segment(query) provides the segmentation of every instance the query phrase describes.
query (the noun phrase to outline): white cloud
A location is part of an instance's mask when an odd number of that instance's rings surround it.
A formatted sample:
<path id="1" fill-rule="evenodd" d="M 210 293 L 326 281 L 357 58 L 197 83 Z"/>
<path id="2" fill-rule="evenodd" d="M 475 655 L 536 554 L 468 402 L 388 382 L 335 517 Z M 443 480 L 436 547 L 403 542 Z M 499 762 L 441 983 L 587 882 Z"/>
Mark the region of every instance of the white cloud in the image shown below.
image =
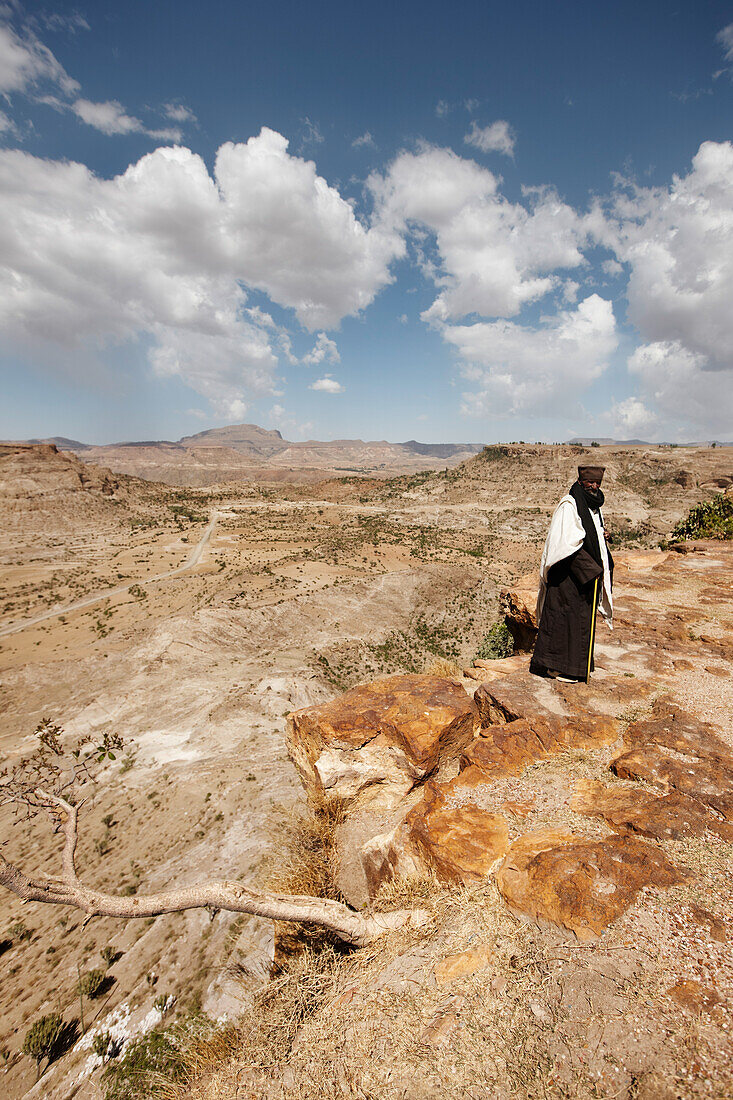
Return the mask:
<path id="1" fill-rule="evenodd" d="M 464 142 L 477 148 L 485 153 L 493 151 L 509 156 L 513 156 L 516 138 L 513 130 L 506 120 L 498 120 L 481 129 L 474 120 L 469 133 L 464 136 Z"/>
<path id="2" fill-rule="evenodd" d="M 332 394 L 343 393 L 343 388 L 339 382 L 334 379 L 328 374 L 323 377 L 313 382 L 309 388 L 316 391 L 320 391 Z"/>
<path id="3" fill-rule="evenodd" d="M 716 36 L 716 41 L 720 44 L 723 49 L 726 60 L 733 61 L 733 22 L 723 28 Z"/>
<path id="4" fill-rule="evenodd" d="M 464 393 L 462 411 L 471 416 L 503 416 L 512 414 L 549 415 L 567 411 L 583 390 L 602 374 L 617 344 L 616 326 L 611 303 L 594 294 L 579 303 L 576 309 L 561 312 L 536 326 L 522 325 L 506 320 L 462 326 L 445 326 L 442 330 L 443 338 L 457 349 L 464 362 L 461 371 L 463 378 L 478 385 L 477 391 Z"/>
<path id="5" fill-rule="evenodd" d="M 301 151 L 307 146 L 321 144 L 325 140 L 317 122 L 315 122 L 306 116 L 301 121 L 303 128 L 301 134 Z"/>
<path id="6" fill-rule="evenodd" d="M 180 103 L 166 103 L 163 108 L 165 115 L 172 121 L 179 123 L 190 123 L 195 124 L 197 120 L 196 116 L 192 110 L 186 106 Z"/>
<path id="7" fill-rule="evenodd" d="M 78 10 L 74 10 L 66 14 L 42 12 L 35 18 L 47 29 L 53 31 L 63 31 L 71 34 L 75 34 L 81 30 L 91 30 L 90 25 L 85 17 Z"/>
<path id="8" fill-rule="evenodd" d="M 733 411 L 733 355 L 733 143 L 703 142 L 687 175 L 674 178 L 668 187 L 642 188 L 621 180 L 604 223 L 598 223 L 599 236 L 631 270 L 627 290 L 629 319 L 639 332 L 642 343 L 628 363 L 640 382 L 642 398 L 671 425 L 687 423 L 711 432 L 724 431 Z"/>
<path id="9" fill-rule="evenodd" d="M 22 36 L 16 33 L 9 24 L 0 23 L 0 93 L 7 94 L 28 92 L 43 82 L 49 82 L 59 87 L 65 94 L 70 95 L 77 91 L 79 87 L 78 83 L 69 76 L 50 50 L 29 32 Z"/>
<path id="10" fill-rule="evenodd" d="M 150 363 L 160 375 L 178 375 L 224 415 L 236 417 L 248 394 L 274 393 L 278 353 L 293 362 L 289 338 L 266 311 L 248 305 L 245 286 L 258 287 L 312 328 L 337 324 L 341 317 L 364 309 L 390 279 L 388 263 L 402 242 L 381 230 L 366 229 L 355 217 L 351 206 L 316 173 L 314 164 L 288 155 L 286 139 L 266 129 L 245 145 L 228 144 L 220 149 L 212 179 L 202 158 L 181 147 L 156 149 L 113 179 L 99 179 L 83 165 L 39 159 L 19 150 L 0 150 L 0 199 L 5 215 L 0 232 L 0 334 L 16 348 L 82 349 L 141 339 L 150 346 Z M 321 330 L 311 353 L 313 362 L 337 361 L 337 345 Z M 323 388 L 339 393 L 338 382 Z"/>
<path id="11" fill-rule="evenodd" d="M 677 341 L 645 344 L 636 349 L 629 359 L 628 365 L 630 373 L 638 379 L 642 394 L 659 412 L 658 419 L 669 434 L 684 435 L 693 427 L 704 435 L 718 434 L 730 438 L 733 419 L 733 368 L 723 371 L 706 369 L 705 357 L 690 351 Z"/>
<path id="12" fill-rule="evenodd" d="M 441 99 L 437 102 L 435 110 L 436 116 L 440 118 L 445 117 L 449 114 L 452 108 L 449 103 Z"/>
<path id="13" fill-rule="evenodd" d="M 613 436 L 621 435 L 627 438 L 638 437 L 642 432 L 647 431 L 655 425 L 657 417 L 638 398 L 632 396 L 621 402 L 613 403 L 609 414 L 613 427 Z"/>
<path id="14" fill-rule="evenodd" d="M 352 147 L 357 148 L 365 147 L 376 148 L 375 142 L 372 135 L 368 130 L 366 132 L 352 141 Z"/>
<path id="15" fill-rule="evenodd" d="M 442 323 L 474 313 L 484 316 L 514 316 L 526 305 L 561 287 L 564 281 L 555 274 L 556 269 L 577 267 L 584 262 L 580 249 L 588 235 L 587 222 L 548 188 L 525 189 L 526 205 L 510 203 L 499 194 L 499 180 L 489 170 L 446 149 L 426 146 L 417 153 L 400 153 L 383 176 L 373 173 L 368 182 L 376 200 L 379 222 L 386 232 L 422 234 L 433 232 L 441 264 L 423 264 L 423 273 L 441 288 L 436 300 L 421 316 L 431 323 Z"/>
<path id="16" fill-rule="evenodd" d="M 182 134 L 179 128 L 148 129 L 140 120 L 127 114 L 121 104 L 114 100 L 96 103 L 79 97 L 70 105 L 70 109 L 85 123 L 108 135 L 116 135 L 134 133 L 142 133 L 157 140 L 180 142 Z"/>
<path id="17" fill-rule="evenodd" d="M 614 277 L 620 275 L 624 270 L 622 265 L 612 258 L 601 262 L 601 269 L 607 276 Z"/>
<path id="18" fill-rule="evenodd" d="M 80 84 L 69 76 L 51 51 L 27 28 L 18 33 L 9 23 L 0 22 L 0 94 L 22 94 L 59 111 L 70 111 L 85 123 L 108 135 L 142 134 L 159 141 L 181 141 L 180 127 L 149 127 L 139 119 L 129 114 L 117 100 L 95 102 L 80 96 Z M 75 11 L 67 16 L 42 15 L 37 18 L 52 30 L 63 29 L 73 31 L 89 28 L 84 18 Z M 181 105 L 169 104 L 163 109 L 166 116 L 174 122 L 195 121 L 193 114 Z"/>
<path id="19" fill-rule="evenodd" d="M 317 365 L 325 361 L 336 363 L 340 362 L 340 357 L 336 343 L 328 337 L 325 332 L 319 332 L 316 337 L 316 341 L 313 350 L 304 356 L 302 361 L 304 364 Z"/>
<path id="20" fill-rule="evenodd" d="M 354 214 L 352 207 L 316 173 L 315 163 L 288 155 L 288 140 L 267 127 L 245 144 L 226 143 L 217 154 L 215 172 L 224 208 L 223 226 L 233 261 L 243 281 L 267 293 L 272 300 L 294 310 L 299 321 L 310 330 L 334 327 L 343 316 L 355 314 L 370 304 L 379 290 L 390 282 L 389 262 L 404 251 L 404 241 L 393 231 L 384 225 L 366 229 Z"/>

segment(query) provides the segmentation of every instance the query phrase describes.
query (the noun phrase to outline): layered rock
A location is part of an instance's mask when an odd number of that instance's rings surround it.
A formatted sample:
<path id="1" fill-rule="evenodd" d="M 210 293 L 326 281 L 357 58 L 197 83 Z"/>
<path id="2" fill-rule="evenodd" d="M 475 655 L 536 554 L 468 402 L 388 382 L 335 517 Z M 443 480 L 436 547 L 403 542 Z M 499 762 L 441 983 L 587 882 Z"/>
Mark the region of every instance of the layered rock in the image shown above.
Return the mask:
<path id="1" fill-rule="evenodd" d="M 681 760 L 671 752 L 654 744 L 638 746 L 616 757 L 611 763 L 611 769 L 619 778 L 644 781 L 667 790 L 676 790 L 710 807 L 729 821 L 733 821 L 733 771 L 719 761 L 701 759 Z"/>
<path id="2" fill-rule="evenodd" d="M 539 924 L 552 923 L 573 933 L 581 942 L 595 938 L 630 906 L 641 889 L 648 886 L 666 887 L 689 881 L 689 874 L 676 868 L 660 850 L 633 837 L 614 836 L 600 841 L 584 839 L 562 830 L 546 829 L 528 833 L 514 842 L 496 876 L 497 885 L 504 900 L 512 911 Z"/>
<path id="3" fill-rule="evenodd" d="M 515 651 L 528 652 L 533 648 L 538 628 L 536 616 L 536 607 L 539 584 L 539 576 L 535 573 L 530 573 L 520 579 L 514 588 L 501 590 L 499 600 L 499 610 L 513 639 Z"/>
<path id="4" fill-rule="evenodd" d="M 686 835 L 700 835 L 707 830 L 733 844 L 733 826 L 710 813 L 698 800 L 674 791 L 660 796 L 643 790 L 618 786 L 609 787 L 597 781 L 586 779 L 577 782 L 571 804 L 572 810 L 583 815 L 602 817 L 616 832 L 633 833 L 656 839 L 674 839 Z"/>
<path id="5" fill-rule="evenodd" d="M 591 749 L 611 744 L 618 739 L 620 732 L 617 722 L 605 716 L 563 718 L 548 716 L 547 718 L 519 719 L 481 729 L 477 738 L 461 757 L 460 764 L 461 770 L 474 766 L 493 778 L 521 772 L 528 765 L 546 757 L 573 749 Z"/>
<path id="6" fill-rule="evenodd" d="M 289 754 L 301 777 L 310 801 L 317 806 L 330 798 L 351 800 L 365 792 L 395 800 L 436 769 L 444 759 L 459 754 L 471 740 L 479 724 L 476 707 L 459 683 L 448 679 L 431 676 L 406 675 L 388 677 L 353 689 L 331 702 L 294 712 L 289 718 L 287 740 Z"/>
<path id="7" fill-rule="evenodd" d="M 466 885 L 487 878 L 509 847 L 508 825 L 505 818 L 472 805 L 454 806 L 445 795 L 445 788 L 434 784 L 428 784 L 424 797 L 392 832 L 375 837 L 362 847 L 362 861 L 371 896 L 375 895 L 384 883 L 398 877 L 432 874 L 441 882 Z"/>

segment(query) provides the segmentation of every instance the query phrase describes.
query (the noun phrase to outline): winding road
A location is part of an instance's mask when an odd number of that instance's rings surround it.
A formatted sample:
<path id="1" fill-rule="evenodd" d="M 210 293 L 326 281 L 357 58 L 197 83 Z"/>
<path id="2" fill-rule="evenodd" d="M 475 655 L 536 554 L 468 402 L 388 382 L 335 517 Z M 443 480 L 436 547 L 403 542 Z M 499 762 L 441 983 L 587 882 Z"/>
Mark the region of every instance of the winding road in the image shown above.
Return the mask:
<path id="1" fill-rule="evenodd" d="M 80 600 L 70 605 L 53 609 L 31 618 L 0 629 L 0 637 L 11 635 L 34 626 L 42 622 L 104 601 L 112 597 L 126 592 L 131 588 L 142 583 L 149 584 L 165 580 L 193 569 L 200 561 L 204 550 L 212 535 L 220 513 L 215 509 L 199 541 L 184 564 L 172 570 L 132 581 L 127 584 L 108 589 L 102 593 Z"/>

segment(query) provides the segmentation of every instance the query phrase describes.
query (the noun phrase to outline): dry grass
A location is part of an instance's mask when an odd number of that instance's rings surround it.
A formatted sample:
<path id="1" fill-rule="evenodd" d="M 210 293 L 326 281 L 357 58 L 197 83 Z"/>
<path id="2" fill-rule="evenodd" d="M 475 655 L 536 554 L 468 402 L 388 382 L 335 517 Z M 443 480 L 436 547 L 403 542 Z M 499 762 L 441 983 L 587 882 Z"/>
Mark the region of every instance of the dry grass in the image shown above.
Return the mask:
<path id="1" fill-rule="evenodd" d="M 427 659 L 423 668 L 423 673 L 427 675 L 437 676 L 455 679 L 462 679 L 462 669 L 455 660 L 448 658 L 431 656 Z"/>

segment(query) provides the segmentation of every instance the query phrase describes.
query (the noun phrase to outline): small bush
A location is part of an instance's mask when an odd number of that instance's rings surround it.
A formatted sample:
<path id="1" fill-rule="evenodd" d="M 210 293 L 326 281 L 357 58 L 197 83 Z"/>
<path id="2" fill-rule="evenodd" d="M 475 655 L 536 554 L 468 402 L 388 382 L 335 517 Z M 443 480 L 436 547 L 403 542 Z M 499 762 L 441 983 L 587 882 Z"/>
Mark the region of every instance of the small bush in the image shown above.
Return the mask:
<path id="1" fill-rule="evenodd" d="M 91 999 L 94 999 L 101 992 L 105 982 L 106 973 L 104 969 L 92 969 L 80 977 L 79 988 L 81 993 Z"/>
<path id="2" fill-rule="evenodd" d="M 501 621 L 494 624 L 480 644 L 476 655 L 477 659 L 501 659 L 512 655 L 514 650 L 514 644 L 512 636 L 505 622 Z"/>
<path id="3" fill-rule="evenodd" d="M 687 517 L 676 525 L 671 534 L 671 540 L 705 538 L 728 540 L 733 539 L 733 498 L 720 493 L 711 500 L 702 502 L 691 509 Z"/>
<path id="4" fill-rule="evenodd" d="M 101 1076 L 105 1100 L 149 1100 L 170 1093 L 172 1084 L 181 1082 L 186 1074 L 185 1061 L 186 1052 L 192 1043 L 209 1035 L 213 1027 L 205 1017 L 195 1017 L 170 1027 L 155 1029 L 130 1043 L 122 1057 L 109 1063 Z"/>
<path id="5" fill-rule="evenodd" d="M 26 1033 L 22 1047 L 22 1052 L 33 1058 L 36 1062 L 38 1076 L 40 1076 L 40 1065 L 44 1057 L 50 1062 L 66 1050 L 74 1040 L 77 1034 L 76 1023 L 65 1024 L 60 1013 L 55 1012 L 41 1017 L 34 1022 Z"/>

